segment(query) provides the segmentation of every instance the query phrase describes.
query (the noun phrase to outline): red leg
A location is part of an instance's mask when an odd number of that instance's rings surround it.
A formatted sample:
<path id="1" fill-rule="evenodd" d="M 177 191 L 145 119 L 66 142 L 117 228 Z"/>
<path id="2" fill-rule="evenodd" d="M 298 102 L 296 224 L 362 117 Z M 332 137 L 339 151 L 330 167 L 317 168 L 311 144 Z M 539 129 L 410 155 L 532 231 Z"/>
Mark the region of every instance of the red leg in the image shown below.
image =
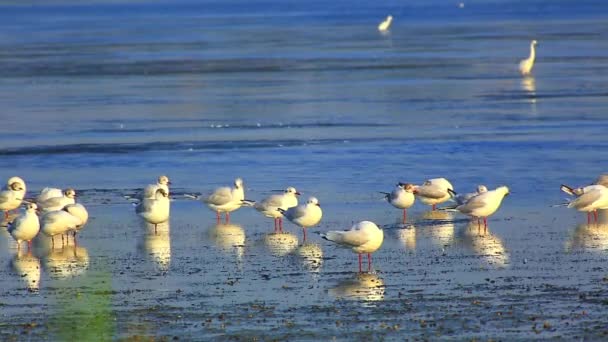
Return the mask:
<path id="1" fill-rule="evenodd" d="M 216 213 L 216 220 L 217 224 L 219 224 L 221 219 L 220 214 L 220 213 L 218 210 Z"/>
<path id="2" fill-rule="evenodd" d="M 587 223 L 590 224 L 591 222 L 591 213 L 589 212 L 587 212 Z"/>
<path id="3" fill-rule="evenodd" d="M 154 224 L 155 234 L 156 236 L 157 232 L 157 224 Z"/>
<path id="4" fill-rule="evenodd" d="M 434 203 L 432 206 L 432 210 L 435 211 L 436 210 L 436 206 Z"/>
<path id="5" fill-rule="evenodd" d="M 592 213 L 594 214 L 594 218 L 596 223 L 598 222 L 598 218 L 599 216 L 597 210 L 596 210 Z"/>
<path id="6" fill-rule="evenodd" d="M 362 254 L 358 254 L 359 267 L 359 271 L 361 274 L 362 270 Z"/>
<path id="7" fill-rule="evenodd" d="M 28 244 L 28 251 L 31 251 L 32 247 L 32 241 L 31 240 L 27 242 Z"/>
<path id="8" fill-rule="evenodd" d="M 484 224 L 484 228 L 488 229 L 487 228 L 487 217 L 485 217 L 483 218 Z"/>
<path id="9" fill-rule="evenodd" d="M 307 238 L 306 232 L 306 228 L 303 227 L 302 230 L 303 228 L 303 242 L 306 242 L 306 236 Z"/>
<path id="10" fill-rule="evenodd" d="M 283 221 L 281 217 L 279 217 L 279 229 L 282 234 L 283 232 Z"/>
<path id="11" fill-rule="evenodd" d="M 230 216 L 229 212 L 226 212 L 225 215 L 225 222 L 228 223 L 230 222 Z"/>
<path id="12" fill-rule="evenodd" d="M 372 262 L 371 253 L 368 253 L 368 272 L 371 272 L 371 266 Z"/>

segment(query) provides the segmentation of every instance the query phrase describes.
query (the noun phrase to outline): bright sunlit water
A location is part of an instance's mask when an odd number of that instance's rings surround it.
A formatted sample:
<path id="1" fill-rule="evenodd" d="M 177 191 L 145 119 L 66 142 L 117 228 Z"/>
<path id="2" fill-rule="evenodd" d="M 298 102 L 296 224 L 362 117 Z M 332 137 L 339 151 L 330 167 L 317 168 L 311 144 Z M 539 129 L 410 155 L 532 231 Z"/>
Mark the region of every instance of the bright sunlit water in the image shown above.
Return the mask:
<path id="1" fill-rule="evenodd" d="M 466 1 L 461 9 L 456 1 L 229 1 L 113 1 L 103 2 L 0 2 L 0 180 L 17 174 L 26 180 L 30 197 L 45 186 L 75 187 L 92 215 L 76 246 L 52 249 L 39 240 L 32 254 L 19 253 L 7 232 L 0 228 L 0 334 L 3 340 L 27 338 L 61 340 L 92 338 L 124 339 L 145 336 L 204 340 L 215 339 L 343 340 L 392 338 L 519 339 L 540 338 L 601 339 L 606 331 L 608 226 L 585 225 L 585 215 L 551 205 L 564 201 L 559 184 L 585 185 L 607 169 L 608 91 L 608 4 L 603 1 Z M 322 223 L 311 231 L 348 228 L 353 222 L 370 219 L 386 229 L 384 245 L 374 256 L 374 272 L 359 275 L 356 255 L 309 234 L 310 243 L 302 244 L 301 230 L 286 222 L 287 235 L 272 234 L 272 221 L 247 207 L 232 214 L 232 225 L 215 226 L 215 215 L 197 202 L 184 199 L 183 193 L 205 193 L 240 176 L 245 180 L 247 198 L 260 199 L 287 185 L 319 198 L 324 212 Z M 484 234 L 461 215 L 428 212 L 430 208 L 418 202 L 409 212 L 407 228 L 398 223 L 401 213 L 384 202 L 378 191 L 390 191 L 398 181 L 418 183 L 432 177 L 448 177 L 457 191 L 470 192 L 480 183 L 492 188 L 507 184 L 512 191 Z M 173 194 L 170 225 L 162 225 L 156 234 L 138 219 L 131 204 L 122 197 L 154 181 L 161 173 L 171 176 Z M 539 40 L 533 77 L 521 78 L 516 66 L 528 55 L 531 39 Z M 389 33 L 381 35 L 375 27 L 390 13 L 395 17 Z"/>

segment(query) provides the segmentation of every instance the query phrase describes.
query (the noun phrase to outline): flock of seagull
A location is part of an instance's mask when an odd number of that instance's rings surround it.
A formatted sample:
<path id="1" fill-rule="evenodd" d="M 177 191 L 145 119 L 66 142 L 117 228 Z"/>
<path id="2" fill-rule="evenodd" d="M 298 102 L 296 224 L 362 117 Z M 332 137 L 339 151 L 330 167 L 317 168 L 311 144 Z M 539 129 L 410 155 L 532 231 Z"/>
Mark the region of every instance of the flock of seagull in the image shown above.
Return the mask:
<path id="1" fill-rule="evenodd" d="M 88 221 L 88 212 L 84 205 L 76 202 L 76 191 L 71 189 L 44 188 L 36 198 L 25 198 L 26 188 L 24 180 L 18 177 L 11 177 L 0 193 L 0 210 L 5 212 L 5 219 L 8 223 L 8 232 L 17 242 L 19 251 L 23 241 L 27 242 L 30 250 L 32 241 L 40 232 L 51 238 L 53 248 L 55 236 L 60 235 L 63 243 L 71 234 L 76 245 L 76 235 Z M 407 209 L 413 206 L 416 199 L 436 210 L 457 211 L 477 220 L 478 230 L 483 225 L 487 231 L 487 218 L 496 212 L 509 192 L 508 186 L 500 186 L 492 190 L 480 184 L 474 192 L 463 194 L 456 193 L 451 183 L 445 178 L 427 179 L 422 185 L 399 182 L 391 192 L 381 192 L 387 202 L 394 207 L 403 211 L 403 223 L 407 221 Z M 288 187 L 279 194 L 274 194 L 257 202 L 246 198 L 242 178 L 237 178 L 232 187 L 221 187 L 206 195 L 184 195 L 189 198 L 199 200 L 216 214 L 216 219 L 219 224 L 223 213 L 227 224 L 230 220 L 230 213 L 242 207 L 251 207 L 266 217 L 274 219 L 274 232 L 283 233 L 283 218 L 302 228 L 305 242 L 307 229 L 320 223 L 323 215 L 319 199 L 311 196 L 304 205 L 298 203 L 299 192 L 293 187 Z M 348 248 L 359 255 L 359 271 L 361 271 L 363 254 L 367 254 L 369 270 L 371 267 L 371 254 L 381 247 L 384 237 L 383 231 L 374 222 L 362 221 L 353 225 L 349 230 L 324 232 L 320 234 L 322 238 Z M 169 178 L 163 175 L 159 177 L 156 183 L 148 185 L 136 198 L 135 212 L 145 221 L 155 226 L 155 233 L 157 225 L 168 221 L 170 216 Z M 561 184 L 561 190 L 573 197 L 561 205 L 587 213 L 588 224 L 594 218 L 598 220 L 597 210 L 608 209 L 608 174 L 602 174 L 590 185 L 575 187 Z M 25 203 L 25 211 L 9 221 L 9 212 L 17 209 Z M 449 201 L 454 203 L 440 208 L 436 206 Z"/>

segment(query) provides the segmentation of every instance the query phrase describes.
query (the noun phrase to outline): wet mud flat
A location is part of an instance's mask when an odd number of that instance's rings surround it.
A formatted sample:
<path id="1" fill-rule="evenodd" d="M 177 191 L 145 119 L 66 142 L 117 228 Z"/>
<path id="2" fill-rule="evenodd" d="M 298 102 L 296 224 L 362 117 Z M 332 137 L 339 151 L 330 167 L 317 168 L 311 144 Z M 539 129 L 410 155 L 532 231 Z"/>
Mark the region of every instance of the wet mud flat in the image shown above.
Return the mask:
<path id="1" fill-rule="evenodd" d="M 608 258 L 608 226 L 604 224 L 580 224 L 583 218 L 569 213 L 558 212 L 557 225 L 543 213 L 530 212 L 525 215 L 497 216 L 486 231 L 464 218 L 450 213 L 417 212 L 406 225 L 394 223 L 392 215 L 382 225 L 385 230 L 385 245 L 374 255 L 372 272 L 357 273 L 356 254 L 327 243 L 314 234 L 303 244 L 300 230 L 288 225 L 286 234 L 273 233 L 271 224 L 251 211 L 238 211 L 230 224 L 215 224 L 211 212 L 193 209 L 198 203 L 174 202 L 171 223 L 154 230 L 140 222 L 124 203 L 92 207 L 94 218 L 77 243 L 51 249 L 42 241 L 37 241 L 31 254 L 16 251 L 5 231 L 2 235 L 3 253 L 0 337 L 4 341 L 92 339 L 143 340 L 288 340 L 439 339 L 539 339 L 552 338 L 597 340 L 607 338 L 608 272 L 605 265 Z M 324 230 L 338 224 L 330 222 L 317 229 Z"/>

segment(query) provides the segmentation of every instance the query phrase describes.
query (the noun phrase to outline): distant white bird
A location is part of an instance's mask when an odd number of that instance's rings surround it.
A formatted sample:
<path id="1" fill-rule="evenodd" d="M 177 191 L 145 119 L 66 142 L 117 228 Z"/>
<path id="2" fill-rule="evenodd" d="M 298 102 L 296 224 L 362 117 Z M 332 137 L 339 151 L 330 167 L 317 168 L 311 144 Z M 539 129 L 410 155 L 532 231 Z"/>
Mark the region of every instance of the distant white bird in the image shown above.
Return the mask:
<path id="1" fill-rule="evenodd" d="M 36 203 L 40 203 L 45 201 L 51 198 L 58 197 L 62 197 L 64 194 L 62 190 L 58 188 L 57 188 L 45 187 L 36 198 Z"/>
<path id="2" fill-rule="evenodd" d="M 535 46 L 537 45 L 537 41 L 536 40 L 532 40 L 530 44 L 530 53 L 529 57 L 520 61 L 519 65 L 519 69 L 522 75 L 529 75 L 531 72 L 534 65 L 535 59 Z"/>
<path id="3" fill-rule="evenodd" d="M 484 185 L 478 185 L 477 188 L 476 192 L 462 194 L 458 194 L 452 190 L 448 190 L 452 197 L 456 202 L 459 206 L 460 205 L 465 203 L 473 197 L 477 195 L 488 191 L 487 187 Z"/>
<path id="4" fill-rule="evenodd" d="M 306 242 L 306 229 L 315 225 L 319 223 L 322 217 L 322 210 L 319 203 L 318 199 L 314 197 L 310 197 L 306 204 L 305 204 L 290 208 L 286 210 L 280 208 L 278 209 L 284 216 L 286 218 L 293 223 L 303 228 L 303 241 Z"/>
<path id="5" fill-rule="evenodd" d="M 388 31 L 392 23 L 393 17 L 390 15 L 388 15 L 385 20 L 381 22 L 378 26 L 378 30 L 381 32 L 384 32 Z"/>
<path id="6" fill-rule="evenodd" d="M 20 250 L 22 240 L 23 241 L 27 241 L 28 245 L 28 250 L 31 250 L 31 241 L 38 233 L 40 229 L 40 224 L 39 219 L 36 213 L 37 205 L 34 203 L 29 203 L 25 212 L 21 215 L 16 218 L 8 227 L 8 231 L 11 235 L 17 242 L 18 246 L 18 250 Z"/>
<path id="7" fill-rule="evenodd" d="M 38 206 L 42 212 L 46 212 L 55 211 L 63 209 L 67 205 L 74 204 L 76 200 L 76 192 L 73 188 L 68 188 L 63 192 L 62 196 L 58 197 L 52 197 L 45 200 L 41 202 L 37 202 Z"/>
<path id="8" fill-rule="evenodd" d="M 583 188 L 583 192 L 576 198 L 568 204 L 568 208 L 573 208 L 581 212 L 594 213 L 596 221 L 598 220 L 597 213 L 597 209 L 608 209 L 608 188 L 602 185 L 592 185 Z M 590 221 L 589 214 L 588 216 L 588 221 Z"/>
<path id="9" fill-rule="evenodd" d="M 385 195 L 385 198 L 390 204 L 399 209 L 403 209 L 403 222 L 406 223 L 407 213 L 407 209 L 413 205 L 415 201 L 414 191 L 415 187 L 413 184 L 400 182 L 391 193 L 380 192 Z"/>
<path id="10" fill-rule="evenodd" d="M 0 211 L 4 211 L 5 219 L 8 219 L 8 212 L 16 209 L 20 206 L 25 196 L 26 190 L 26 186 L 24 181 L 19 177 L 12 177 L 7 181 L 7 185 L 0 192 Z"/>
<path id="11" fill-rule="evenodd" d="M 144 198 L 136 207 L 136 213 L 146 221 L 151 224 L 154 224 L 155 232 L 157 231 L 157 224 L 169 221 L 170 211 L 170 201 L 167 193 L 163 189 L 159 188 L 156 191 L 154 198 Z"/>
<path id="12" fill-rule="evenodd" d="M 226 187 L 221 187 L 215 190 L 213 193 L 202 200 L 211 210 L 216 212 L 216 218 L 219 223 L 220 220 L 220 213 L 225 212 L 225 221 L 229 223 L 230 219 L 229 213 L 238 209 L 244 204 L 244 187 L 242 178 L 237 178 L 234 183 L 234 188 Z"/>
<path id="13" fill-rule="evenodd" d="M 432 210 L 436 210 L 436 205 L 444 202 L 450 199 L 451 197 L 449 190 L 455 191 L 452 185 L 446 178 L 436 178 L 427 180 L 420 186 L 414 186 L 414 194 L 424 203 L 428 205 L 432 205 Z"/>
<path id="14" fill-rule="evenodd" d="M 320 235 L 325 239 L 331 241 L 348 248 L 351 248 L 353 252 L 358 253 L 359 263 L 359 272 L 362 272 L 362 254 L 367 252 L 368 258 L 368 271 L 371 271 L 371 253 L 372 253 L 379 249 L 383 241 L 383 232 L 375 223 L 368 221 L 362 221 L 352 226 L 350 230 L 342 231 L 329 231 Z"/>
<path id="15" fill-rule="evenodd" d="M 478 219 L 478 227 L 480 224 L 479 219 L 483 217 L 484 227 L 487 231 L 487 217 L 490 216 L 496 212 L 505 196 L 509 195 L 509 189 L 504 185 L 493 190 L 485 192 L 471 198 L 466 202 L 455 207 L 455 209 L 466 215 L 471 216 Z"/>
<path id="16" fill-rule="evenodd" d="M 253 206 L 254 208 L 265 216 L 274 219 L 274 232 L 283 230 L 282 220 L 283 214 L 278 209 L 280 208 L 285 210 L 298 205 L 298 197 L 301 194 L 293 187 L 287 187 L 282 194 L 276 194 L 268 197 L 259 202 L 256 202 L 245 200 L 246 203 Z"/>
<path id="17" fill-rule="evenodd" d="M 168 195 L 170 194 L 169 189 L 169 185 L 171 185 L 171 183 L 167 175 L 161 175 L 158 179 L 156 184 L 150 184 L 145 187 L 143 192 L 141 196 L 140 195 L 141 199 L 146 198 L 154 198 L 156 194 L 156 190 L 160 188 L 164 190 Z"/>
<path id="18" fill-rule="evenodd" d="M 60 234 L 62 238 L 62 246 L 63 244 L 63 234 L 75 229 L 81 223 L 81 219 L 73 215 L 66 210 L 57 210 L 48 212 L 41 217 L 40 221 L 41 231 L 46 235 L 51 237 L 52 241 L 52 245 L 54 248 L 54 236 Z"/>

